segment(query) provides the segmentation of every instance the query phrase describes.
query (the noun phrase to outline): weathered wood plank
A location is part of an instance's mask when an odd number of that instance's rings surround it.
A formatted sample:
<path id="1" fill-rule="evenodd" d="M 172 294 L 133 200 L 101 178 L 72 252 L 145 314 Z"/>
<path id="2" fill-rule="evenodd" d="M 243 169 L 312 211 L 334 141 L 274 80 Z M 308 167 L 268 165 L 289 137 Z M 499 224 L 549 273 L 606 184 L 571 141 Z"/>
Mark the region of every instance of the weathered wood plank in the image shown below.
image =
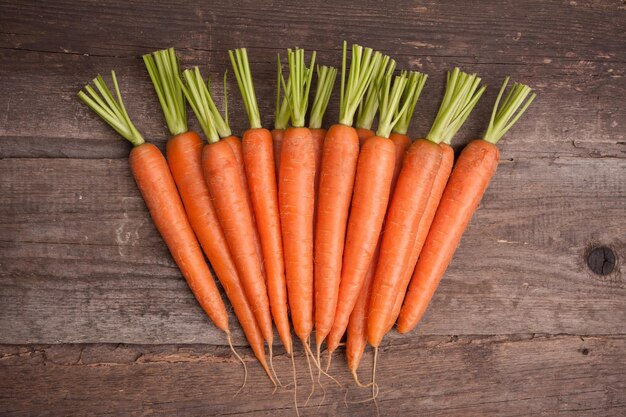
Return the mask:
<path id="1" fill-rule="evenodd" d="M 40 157 L 123 158 L 127 148 L 75 98 L 76 91 L 96 74 L 114 68 L 119 69 L 130 110 L 148 137 L 164 144 L 163 122 L 140 57 L 145 52 L 172 45 L 178 47 L 184 65 L 201 64 L 215 73 L 228 67 L 226 49 L 244 45 L 250 48 L 263 119 L 268 126 L 272 122 L 275 75 L 274 54 L 293 44 L 319 50 L 319 61 L 339 64 L 339 41 L 343 37 L 367 43 L 396 57 L 401 68 L 418 68 L 431 74 L 411 133 L 423 136 L 437 109 L 443 82 L 443 72 L 455 64 L 482 74 L 491 88 L 459 137 L 459 143 L 482 134 L 498 84 L 507 73 L 534 86 L 540 95 L 527 116 L 534 121 L 515 127 L 515 138 L 502 144 L 516 156 L 626 156 L 623 122 L 626 111 L 620 100 L 626 93 L 626 52 L 623 47 L 623 6 L 619 1 L 573 2 L 526 2 L 523 8 L 512 0 L 494 6 L 480 5 L 464 11 L 462 22 L 455 4 L 403 2 L 386 11 L 376 2 L 366 2 L 358 12 L 342 13 L 315 3 L 294 7 L 287 4 L 222 6 L 187 3 L 177 8 L 176 19 L 171 18 L 170 8 L 176 6 L 140 2 L 131 4 L 61 2 L 50 5 L 3 4 L 0 56 L 4 64 L 0 69 L 0 95 L 4 103 L 0 126 L 0 157 Z M 245 125 L 244 114 L 233 83 L 233 126 L 237 132 Z M 310 27 L 317 27 L 316 33 L 336 33 L 339 27 L 350 27 L 350 33 L 333 36 L 312 36 Z M 90 15 L 89 27 L 74 25 L 80 15 Z M 335 119 L 337 101 L 335 96 L 328 120 Z M 374 27 L 386 27 L 372 36 L 371 22 L 380 19 Z M 115 34 L 102 29 L 115 22 Z M 167 30 L 156 30 L 166 19 Z"/>
<path id="2" fill-rule="evenodd" d="M 409 343 L 391 345 L 381 352 L 377 373 L 380 390 L 378 405 L 382 416 L 418 415 L 423 416 L 461 416 L 476 415 L 519 416 L 555 415 L 574 416 L 622 416 L 626 410 L 626 338 L 622 336 L 593 337 L 528 335 L 513 337 L 421 337 Z M 240 348 L 251 371 L 247 387 L 237 398 L 232 397 L 242 380 L 242 369 L 227 349 L 197 345 L 184 346 L 92 345 L 37 345 L 33 346 L 0 346 L 0 413 L 9 416 L 97 415 L 258 416 L 294 416 L 293 391 L 286 389 L 271 394 L 273 388 L 247 350 Z M 308 407 L 302 407 L 310 388 L 304 356 L 297 354 L 300 411 L 302 416 L 371 416 L 377 414 L 372 403 L 344 405 L 344 391 L 325 379 L 326 395 L 324 403 L 318 408 L 322 395 L 319 385 Z M 346 369 L 341 348 L 330 370 L 348 389 L 348 401 L 366 398 L 370 391 L 356 389 Z M 290 374 L 290 359 L 282 354 L 274 360 L 279 374 L 286 383 Z M 361 378 L 367 380 L 370 376 L 372 356 L 368 350 L 360 370 Z"/>
<path id="3" fill-rule="evenodd" d="M 124 159 L 108 160 L 42 159 L 0 159 L 0 317 L 0 343 L 114 342 L 139 343 L 224 343 L 224 338 L 216 332 L 198 308 L 152 224 Z M 626 286 L 621 265 L 604 278 L 591 273 L 584 258 L 590 245 L 603 244 L 612 248 L 618 259 L 626 259 L 626 182 L 623 177 L 626 159 L 540 158 L 508 160 L 506 152 L 498 173 L 470 227 L 428 314 L 417 332 L 421 334 L 507 334 L 523 332 L 587 334 L 626 334 Z"/>

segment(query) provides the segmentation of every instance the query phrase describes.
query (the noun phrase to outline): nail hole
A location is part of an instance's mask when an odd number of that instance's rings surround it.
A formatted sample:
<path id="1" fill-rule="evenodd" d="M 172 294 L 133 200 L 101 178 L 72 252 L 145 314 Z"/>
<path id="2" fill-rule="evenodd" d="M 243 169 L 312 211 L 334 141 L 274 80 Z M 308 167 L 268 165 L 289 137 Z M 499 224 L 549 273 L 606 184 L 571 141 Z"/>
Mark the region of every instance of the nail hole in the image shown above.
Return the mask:
<path id="1" fill-rule="evenodd" d="M 587 348 L 583 348 L 585 349 L 581 349 L 583 350 L 581 351 L 583 355 L 587 355 L 589 354 L 589 350 Z"/>
<path id="2" fill-rule="evenodd" d="M 606 246 L 602 246 L 594 248 L 590 251 L 587 257 L 587 265 L 595 274 L 604 276 L 610 274 L 614 270 L 616 263 L 616 256 L 612 249 Z"/>

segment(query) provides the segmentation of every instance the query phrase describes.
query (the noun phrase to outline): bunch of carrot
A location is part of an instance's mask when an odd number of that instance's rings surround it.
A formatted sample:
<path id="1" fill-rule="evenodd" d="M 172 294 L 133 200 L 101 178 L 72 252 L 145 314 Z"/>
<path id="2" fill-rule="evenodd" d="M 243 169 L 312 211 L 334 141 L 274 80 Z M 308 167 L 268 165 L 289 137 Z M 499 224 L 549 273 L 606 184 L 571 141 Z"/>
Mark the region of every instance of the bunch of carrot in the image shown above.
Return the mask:
<path id="1" fill-rule="evenodd" d="M 450 143 L 485 91 L 480 78 L 455 69 L 447 74 L 445 94 L 432 127 L 424 139 L 411 140 L 406 133 L 427 78 L 424 73 L 403 71 L 394 75 L 396 61 L 370 49 L 353 44 L 348 65 L 348 48 L 344 41 L 341 73 L 338 123 L 325 130 L 322 121 L 332 93 L 338 70 L 316 64 L 314 51 L 307 66 L 303 49 L 288 50 L 286 75 L 279 56 L 274 130 L 263 129 L 246 49 L 230 51 L 230 59 L 250 125 L 241 138 L 232 135 L 228 120 L 226 78 L 224 74 L 223 113 L 217 107 L 211 86 L 197 67 L 181 71 L 174 49 L 158 51 L 143 57 L 169 132 L 165 158 L 157 147 L 145 141 L 125 109 L 114 71 L 112 77 L 115 95 L 100 76 L 77 95 L 134 147 L 130 153 L 130 167 L 153 220 L 198 302 L 217 327 L 223 330 L 232 349 L 227 311 L 204 256 L 208 259 L 231 304 L 254 354 L 274 384 L 280 384 L 273 368 L 273 324 L 294 367 L 291 327 L 304 348 L 307 360 L 323 374 L 319 352 L 326 341 L 329 361 L 345 334 L 348 366 L 358 386 L 371 386 L 374 399 L 378 392 L 374 373 L 370 384 L 361 384 L 356 373 L 367 343 L 374 347 L 374 362 L 382 339 L 396 323 L 399 333 L 407 333 L 419 323 L 496 169 L 500 155 L 496 144 L 521 116 L 535 97 L 528 86 L 516 83 L 506 92 L 508 77 L 502 85 L 483 139 L 471 141 L 455 160 Z M 196 116 L 207 142 L 187 127 L 187 104 Z M 315 332 L 316 355 L 311 348 L 311 334 Z M 371 128 L 378 115 L 377 131 Z"/>

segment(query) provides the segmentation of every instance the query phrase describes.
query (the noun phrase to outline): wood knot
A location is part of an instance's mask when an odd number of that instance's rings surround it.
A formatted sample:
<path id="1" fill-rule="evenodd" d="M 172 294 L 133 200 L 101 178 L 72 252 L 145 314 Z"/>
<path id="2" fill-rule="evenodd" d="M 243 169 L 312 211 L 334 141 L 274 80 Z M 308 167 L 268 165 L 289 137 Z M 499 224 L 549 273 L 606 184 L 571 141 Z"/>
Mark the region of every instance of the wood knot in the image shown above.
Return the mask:
<path id="1" fill-rule="evenodd" d="M 614 269 L 616 265 L 616 257 L 614 251 L 610 248 L 606 246 L 600 246 L 592 249 L 587 256 L 587 264 L 591 271 L 598 275 L 604 276 L 610 274 Z"/>

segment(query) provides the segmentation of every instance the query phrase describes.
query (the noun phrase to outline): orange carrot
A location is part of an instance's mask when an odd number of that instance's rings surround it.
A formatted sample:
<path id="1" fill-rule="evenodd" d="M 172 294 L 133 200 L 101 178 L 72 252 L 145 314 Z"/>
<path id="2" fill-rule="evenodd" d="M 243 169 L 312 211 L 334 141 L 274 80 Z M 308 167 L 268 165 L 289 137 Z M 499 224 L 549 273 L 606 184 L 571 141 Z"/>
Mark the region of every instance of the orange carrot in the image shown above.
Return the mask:
<path id="1" fill-rule="evenodd" d="M 483 140 L 476 140 L 467 145 L 457 160 L 440 202 L 410 284 L 398 322 L 398 332 L 406 333 L 415 327 L 423 315 L 461 239 L 462 235 L 488 186 L 498 164 L 499 154 L 496 144 L 526 110 L 535 97 L 528 86 L 515 83 L 499 108 L 499 103 L 508 82 L 508 76 L 500 91 L 494 107 L 489 125 Z"/>
<path id="2" fill-rule="evenodd" d="M 242 142 L 245 170 L 261 242 L 264 263 L 267 269 L 267 285 L 270 305 L 273 318 L 286 351 L 290 354 L 292 350 L 292 342 L 288 315 L 286 282 L 283 255 L 283 244 L 281 236 L 276 177 L 273 148 L 271 132 L 261 127 L 260 117 L 255 92 L 245 49 L 236 54 L 231 53 L 231 58 L 234 70 L 250 123 L 250 128 L 244 133 Z"/>
<path id="3" fill-rule="evenodd" d="M 261 267 L 261 260 L 258 255 L 254 237 L 255 230 L 252 209 L 249 204 L 244 179 L 241 174 L 241 162 L 233 149 L 237 149 L 237 141 L 219 140 L 232 136 L 228 121 L 222 118 L 198 69 L 184 72 L 185 79 L 184 92 L 209 142 L 202 151 L 202 168 L 209 193 L 248 302 L 254 314 L 265 340 L 269 346 L 272 342 L 272 324 L 266 288 Z"/>
<path id="4" fill-rule="evenodd" d="M 367 323 L 372 284 L 380 252 L 380 247 L 382 240 L 382 233 L 381 233 L 361 291 L 349 320 L 347 335 L 346 352 L 349 368 L 357 384 L 361 385 L 356 374 L 367 340 Z M 402 98 L 402 107 L 408 106 L 405 112 L 394 126 L 390 138 L 395 146 L 395 161 L 390 190 L 390 196 L 395 188 L 405 154 L 411 143 L 410 139 L 406 134 L 418 100 L 428 75 L 417 72 L 410 72 L 408 84 L 404 91 Z"/>
<path id="5" fill-rule="evenodd" d="M 310 68 L 306 68 L 304 62 L 304 51 L 300 49 L 288 51 L 290 75 L 290 88 L 289 95 L 292 126 L 286 131 L 283 139 L 278 184 L 279 206 L 289 304 L 295 333 L 306 347 L 313 327 L 313 223 L 314 201 L 314 180 L 316 167 L 315 146 L 310 130 L 304 127 L 304 120 L 308 103 L 308 95 L 312 78 L 315 53 L 312 54 Z"/>
<path id="6" fill-rule="evenodd" d="M 230 336 L 228 325 L 228 316 L 220 295 L 193 231 L 190 225 L 165 158 L 156 146 L 145 142 L 142 136 L 132 123 L 123 104 L 115 73 L 111 72 L 116 94 L 115 98 L 100 75 L 93 81 L 100 95 L 90 86 L 85 87 L 86 92 L 80 91 L 78 95 L 88 106 L 134 146 L 131 151 L 129 161 L 131 170 L 157 229 L 159 231 L 197 300 L 216 326 L 225 332 Z"/>
<path id="7" fill-rule="evenodd" d="M 393 176 L 396 150 L 394 143 L 388 138 L 393 127 L 408 106 L 405 105 L 401 111 L 397 112 L 403 92 L 408 80 L 406 73 L 396 77 L 392 87 L 390 74 L 385 76 L 380 87 L 380 118 L 377 130 L 377 135 L 367 140 L 362 147 L 359 156 L 346 236 L 339 292 L 339 297 L 333 326 L 338 334 L 342 334 L 347 327 L 350 315 L 358 298 L 375 250 L 382 227 L 389 199 L 391 183 Z"/>
<path id="8" fill-rule="evenodd" d="M 397 293 L 402 291 L 404 272 L 410 265 L 418 228 L 429 198 L 435 178 L 442 160 L 442 150 L 438 143 L 443 141 L 445 137 L 452 136 L 460 127 L 484 90 L 484 87 L 474 94 L 481 79 L 460 72 L 456 68 L 448 77 L 446 93 L 434 124 L 426 139 L 417 140 L 409 149 L 397 182 L 387 215 L 385 232 L 381 246 L 381 252 L 374 280 L 368 322 L 368 342 L 377 349 L 389 326 Z"/>
<path id="9" fill-rule="evenodd" d="M 333 324 L 337 305 L 346 227 L 352 194 L 359 152 L 359 143 L 356 131 L 352 126 L 354 115 L 373 76 L 375 67 L 381 58 L 379 53 L 375 53 L 370 49 L 353 44 L 352 51 L 352 59 L 346 88 L 346 71 L 347 43 L 343 42 L 343 53 L 339 123 L 334 125 L 328 130 L 323 146 L 318 198 L 317 217 L 315 232 L 315 263 L 316 344 L 318 352 Z M 372 144 L 370 152 L 378 148 L 376 144 Z"/>
<path id="10" fill-rule="evenodd" d="M 201 162 L 201 155 L 204 143 L 195 132 L 187 131 L 187 123 L 184 96 L 186 90 L 180 78 L 180 70 L 173 48 L 143 56 L 163 110 L 171 137 L 166 146 L 168 163 L 181 197 L 191 225 L 218 278 L 222 284 L 254 352 L 271 379 L 265 356 L 263 339 L 236 272 L 235 266 L 210 197 L 203 173 Z M 193 74 L 197 74 L 197 78 L 201 80 L 199 70 L 196 66 L 195 73 L 186 70 L 186 79 L 193 79 Z"/>

